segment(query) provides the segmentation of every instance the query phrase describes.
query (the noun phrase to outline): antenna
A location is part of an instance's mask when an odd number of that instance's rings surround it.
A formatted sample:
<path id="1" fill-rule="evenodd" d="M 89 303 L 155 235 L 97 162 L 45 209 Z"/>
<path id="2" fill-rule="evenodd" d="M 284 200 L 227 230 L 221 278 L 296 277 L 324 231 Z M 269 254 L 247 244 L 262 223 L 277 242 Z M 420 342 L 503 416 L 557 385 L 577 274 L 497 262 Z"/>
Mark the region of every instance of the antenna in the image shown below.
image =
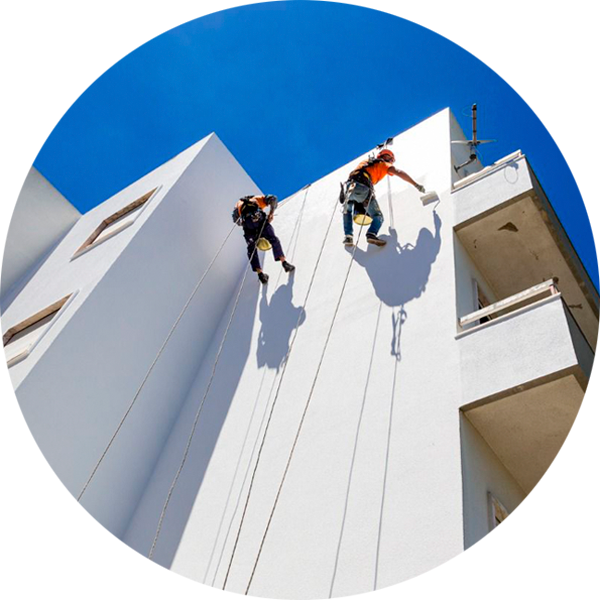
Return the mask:
<path id="1" fill-rule="evenodd" d="M 470 149 L 470 155 L 468 160 L 462 164 L 454 167 L 456 172 L 475 161 L 477 157 L 477 149 L 480 144 L 483 144 L 498 141 L 494 139 L 484 140 L 477 140 L 477 104 L 472 104 L 472 140 L 458 140 L 450 142 L 453 144 L 468 145 Z"/>

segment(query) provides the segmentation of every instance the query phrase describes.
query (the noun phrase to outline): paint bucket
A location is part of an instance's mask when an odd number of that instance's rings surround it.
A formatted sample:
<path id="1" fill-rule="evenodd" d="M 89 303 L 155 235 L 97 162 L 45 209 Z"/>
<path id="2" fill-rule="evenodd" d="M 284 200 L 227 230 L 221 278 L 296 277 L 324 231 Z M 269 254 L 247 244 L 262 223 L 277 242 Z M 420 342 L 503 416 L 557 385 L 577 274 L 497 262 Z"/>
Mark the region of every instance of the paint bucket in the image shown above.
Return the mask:
<path id="1" fill-rule="evenodd" d="M 373 219 L 369 215 L 363 214 L 355 214 L 353 218 L 354 223 L 355 223 L 360 226 L 366 226 L 371 224 Z"/>
<path id="2" fill-rule="evenodd" d="M 271 243 L 266 239 L 264 238 L 259 238 L 256 245 L 259 250 L 263 251 L 267 251 L 271 249 L 272 247 Z"/>

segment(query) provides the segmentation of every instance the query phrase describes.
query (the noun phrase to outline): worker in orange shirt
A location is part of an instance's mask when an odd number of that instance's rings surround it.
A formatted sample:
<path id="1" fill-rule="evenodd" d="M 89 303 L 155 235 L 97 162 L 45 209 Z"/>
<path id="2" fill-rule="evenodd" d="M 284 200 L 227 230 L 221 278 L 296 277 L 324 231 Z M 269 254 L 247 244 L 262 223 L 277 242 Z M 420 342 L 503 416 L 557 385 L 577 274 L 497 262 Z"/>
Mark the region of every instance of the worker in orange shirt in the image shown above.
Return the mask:
<path id="1" fill-rule="evenodd" d="M 386 241 L 376 237 L 383 223 L 383 216 L 375 196 L 374 186 L 387 175 L 394 175 L 413 185 L 419 192 L 424 193 L 426 188 L 416 182 L 405 172 L 394 167 L 395 157 L 392 151 L 388 149 L 382 149 L 376 157 L 362 162 L 351 172 L 343 190 L 340 201 L 344 202 L 343 223 L 345 236 L 342 242 L 348 246 L 353 246 L 353 217 L 355 213 L 366 214 L 373 218 L 366 235 L 367 242 L 379 246 L 384 246 Z"/>
<path id="2" fill-rule="evenodd" d="M 256 245 L 260 237 L 268 240 L 271 244 L 275 261 L 280 261 L 284 270 L 288 273 L 294 271 L 295 266 L 287 262 L 279 239 L 276 235 L 271 224 L 277 204 L 277 198 L 271 194 L 264 196 L 245 196 L 237 202 L 232 214 L 233 221 L 243 227 L 244 237 L 247 244 L 247 252 L 253 272 L 256 272 L 261 283 L 266 284 L 269 278 L 262 270 Z M 268 206 L 270 210 L 268 215 L 263 211 Z"/>

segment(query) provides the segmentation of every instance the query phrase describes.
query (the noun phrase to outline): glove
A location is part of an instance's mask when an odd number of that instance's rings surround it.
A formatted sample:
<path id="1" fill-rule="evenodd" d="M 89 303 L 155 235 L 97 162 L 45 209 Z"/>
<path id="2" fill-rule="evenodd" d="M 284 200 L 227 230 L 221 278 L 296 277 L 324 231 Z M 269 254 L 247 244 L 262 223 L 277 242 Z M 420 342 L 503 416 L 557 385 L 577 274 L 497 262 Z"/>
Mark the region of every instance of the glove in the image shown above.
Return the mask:
<path id="1" fill-rule="evenodd" d="M 425 188 L 421 184 L 417 184 L 415 187 L 421 194 L 425 193 Z"/>

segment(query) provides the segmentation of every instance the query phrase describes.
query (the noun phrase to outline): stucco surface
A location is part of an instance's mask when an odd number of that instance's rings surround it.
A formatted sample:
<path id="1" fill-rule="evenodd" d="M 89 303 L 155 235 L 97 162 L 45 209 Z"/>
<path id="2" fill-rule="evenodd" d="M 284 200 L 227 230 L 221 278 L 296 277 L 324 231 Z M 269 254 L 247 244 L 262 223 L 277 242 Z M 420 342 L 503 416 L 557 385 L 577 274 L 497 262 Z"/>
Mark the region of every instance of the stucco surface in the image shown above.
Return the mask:
<path id="1" fill-rule="evenodd" d="M 583 396 L 583 390 L 574 376 L 570 375 L 532 387 L 465 412 L 467 419 L 474 425 L 526 494 L 530 492 L 547 470 L 563 444 L 580 407 Z"/>
<path id="2" fill-rule="evenodd" d="M 494 320 L 484 327 L 465 334 L 457 340 L 461 355 L 462 391 L 463 405 L 579 364 L 573 340 L 561 298 L 557 295 Z"/>
<path id="3" fill-rule="evenodd" d="M 513 512 L 526 496 L 526 494 L 477 430 L 466 418 L 461 417 L 461 436 L 463 447 L 463 475 L 465 518 L 465 549 L 470 547 L 490 532 L 491 513 L 488 494 L 492 494 L 505 507 L 509 514 Z"/>
<path id="4" fill-rule="evenodd" d="M 464 150 L 449 143 L 462 135 L 446 109 L 393 139 L 397 165 L 441 199 L 424 207 L 416 190 L 399 178 L 388 178 L 376 186 L 385 221 L 380 234 L 388 243 L 383 249 L 370 246 L 355 227 L 356 249 L 344 246 L 338 187 L 364 155 L 281 202 L 273 224 L 296 271 L 288 276 L 268 253 L 260 255 L 270 282 L 263 287 L 248 267 L 242 231 L 231 223 L 231 210 L 238 197 L 260 191 L 215 135 L 209 136 L 81 218 L 20 293 L 2 320 L 5 329 L 76 289 L 77 295 L 28 358 L 10 368 L 26 420 L 51 466 L 75 496 L 89 482 L 81 503 L 93 516 L 135 550 L 182 575 L 220 588 L 243 593 L 251 580 L 251 595 L 292 599 L 335 597 L 369 591 L 414 577 L 450 559 L 484 534 L 482 489 L 494 486 L 510 510 L 523 498 L 514 476 L 480 434 L 461 423 L 461 406 L 563 369 L 590 363 L 589 348 L 573 342 L 574 325 L 557 297 L 458 336 L 458 318 L 475 309 L 474 280 L 494 302 L 497 288 L 462 243 L 454 229 L 462 210 L 450 186 L 458 177 L 451 164 L 464 160 Z M 158 185 L 158 192 L 132 226 L 74 259 L 72 255 L 100 221 Z M 187 299 L 222 243 L 224 251 L 210 270 L 130 412 L 130 402 Z M 127 417 L 92 480 L 87 479 L 125 413 Z"/>
<path id="5" fill-rule="evenodd" d="M 258 190 L 215 135 L 203 140 L 83 217 L 30 281 L 3 320 L 6 324 L 17 321 L 76 289 L 78 294 L 27 359 L 10 368 L 18 399 L 32 433 L 53 469 L 72 493 L 79 495 L 132 401 L 141 382 L 188 297 L 233 225 L 228 211 L 231 196 Z M 213 294 L 197 294 L 166 348 L 82 499 L 83 506 L 116 535 L 122 535 L 188 390 L 223 311 L 222 299 L 232 293 L 244 263 L 240 241 L 233 239 L 233 256 L 220 256 L 204 282 Z M 162 186 L 132 226 L 71 261 L 74 252 L 96 227 L 101 220 L 156 186 Z M 229 177 L 223 183 L 216 165 L 228 168 Z M 216 210 L 214 219 L 206 220 L 206 209 Z"/>
<path id="6" fill-rule="evenodd" d="M 77 209 L 32 166 L 23 185 L 15 206 L 7 235 L 2 265 L 1 298 L 1 308 L 4 313 L 41 261 L 48 255 L 81 216 Z"/>
<path id="7" fill-rule="evenodd" d="M 440 205 L 423 207 L 416 190 L 398 178 L 378 185 L 378 196 L 386 221 L 381 233 L 389 243 L 382 250 L 367 245 L 362 234 L 297 444 L 252 583 L 251 594 L 292 598 L 339 596 L 393 584 L 427 570 L 460 552 L 463 548 L 458 413 L 459 385 L 458 354 L 455 349 L 455 304 L 443 300 L 454 295 L 448 130 L 448 113 L 444 112 L 396 138 L 393 146 L 400 167 L 441 195 Z M 355 163 L 343 167 L 283 203 L 274 222 L 289 257 L 298 267 L 290 278 L 267 255 L 264 268 L 272 277 L 265 289 L 250 274 L 194 437 L 188 461 L 171 499 L 153 558 L 178 572 L 213 585 L 222 586 L 235 541 L 256 455 L 283 368 L 282 362 L 296 331 L 300 305 L 305 308 L 289 358 L 265 442 L 226 589 L 244 592 L 318 366 L 352 255 L 341 243 L 343 235 L 337 198 L 339 186 Z M 150 548 L 158 519 L 213 366 L 207 357 L 124 540 L 146 555 Z M 317 269 L 316 264 L 332 213 L 334 219 Z M 210 354 L 215 356 L 225 325 L 222 321 Z M 307 302 L 306 297 L 315 268 L 317 273 Z M 438 377 L 428 376 L 433 366 Z"/>

